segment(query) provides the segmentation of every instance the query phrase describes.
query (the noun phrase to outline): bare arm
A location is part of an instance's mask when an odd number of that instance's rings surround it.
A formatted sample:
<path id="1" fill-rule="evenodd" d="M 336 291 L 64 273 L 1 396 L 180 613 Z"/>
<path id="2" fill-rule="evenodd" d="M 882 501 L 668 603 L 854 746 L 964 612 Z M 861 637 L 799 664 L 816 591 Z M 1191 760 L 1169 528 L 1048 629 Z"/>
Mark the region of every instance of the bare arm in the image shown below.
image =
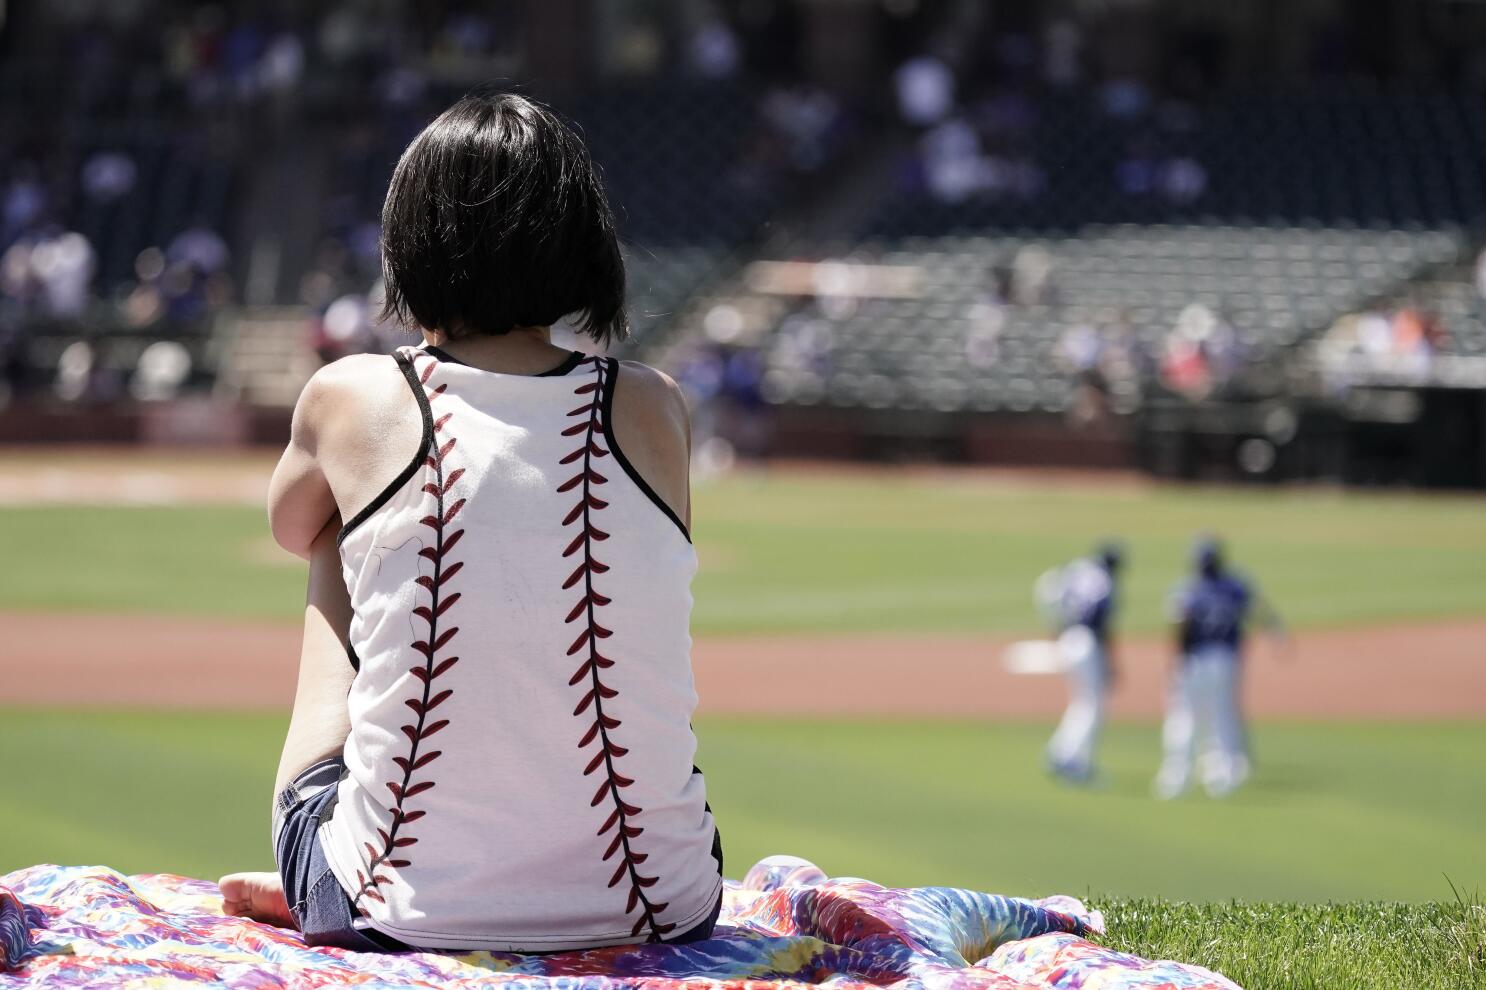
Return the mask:
<path id="1" fill-rule="evenodd" d="M 1261 596 L 1255 595 L 1254 608 L 1255 618 L 1265 630 L 1280 637 L 1284 637 L 1286 633 L 1282 618 L 1269 601 Z"/>
<path id="2" fill-rule="evenodd" d="M 1264 597 L 1255 595 L 1254 610 L 1255 619 L 1269 636 L 1274 647 L 1274 654 L 1283 660 L 1288 661 L 1294 659 L 1294 649 L 1292 641 L 1277 610 Z"/>
<path id="3" fill-rule="evenodd" d="M 303 641 L 297 690 L 292 715 L 273 793 L 280 793 L 289 780 L 317 761 L 341 752 L 350 731 L 346 700 L 354 675 L 346 650 L 352 610 L 341 572 L 341 564 L 335 538 L 341 521 L 334 515 L 311 543 Z"/>
<path id="4" fill-rule="evenodd" d="M 691 526 L 691 503 L 689 487 L 689 464 L 691 441 L 689 414 L 683 393 L 670 377 L 650 367 L 633 362 L 623 362 L 615 390 L 613 424 L 616 438 L 630 463 L 689 530 Z"/>
<path id="5" fill-rule="evenodd" d="M 317 536 L 336 512 L 336 503 L 319 458 L 327 418 L 333 408 L 333 389 L 328 385 L 322 368 L 304 388 L 294 410 L 290 440 L 275 469 L 269 485 L 268 506 L 270 526 L 276 542 L 286 550 L 307 559 Z"/>

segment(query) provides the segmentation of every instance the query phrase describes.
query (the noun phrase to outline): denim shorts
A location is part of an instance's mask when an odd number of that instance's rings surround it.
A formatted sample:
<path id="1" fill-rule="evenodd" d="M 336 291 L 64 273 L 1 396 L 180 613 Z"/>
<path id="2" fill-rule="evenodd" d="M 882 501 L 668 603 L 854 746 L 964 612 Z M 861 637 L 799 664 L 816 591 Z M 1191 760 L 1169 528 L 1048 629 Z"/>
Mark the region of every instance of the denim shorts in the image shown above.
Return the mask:
<path id="1" fill-rule="evenodd" d="M 337 785 L 345 770 L 343 759 L 334 757 L 316 763 L 295 777 L 278 797 L 274 810 L 273 833 L 276 860 L 289 907 L 307 945 L 336 947 L 358 951 L 379 952 L 414 951 L 411 947 L 371 927 L 331 871 L 318 835 L 321 822 L 331 817 L 337 794 Z M 670 944 L 684 944 L 710 938 L 720 913 L 721 895 L 707 919 L 680 935 L 665 941 Z M 713 855 L 722 871 L 722 857 L 720 837 L 714 835 Z"/>
<path id="2" fill-rule="evenodd" d="M 308 946 L 331 946 L 369 952 L 406 951 L 409 947 L 370 927 L 330 869 L 318 835 L 320 825 L 333 809 L 344 764 L 339 757 L 319 761 L 298 775 L 277 798 L 274 817 L 274 844 L 276 861 L 290 911 Z"/>

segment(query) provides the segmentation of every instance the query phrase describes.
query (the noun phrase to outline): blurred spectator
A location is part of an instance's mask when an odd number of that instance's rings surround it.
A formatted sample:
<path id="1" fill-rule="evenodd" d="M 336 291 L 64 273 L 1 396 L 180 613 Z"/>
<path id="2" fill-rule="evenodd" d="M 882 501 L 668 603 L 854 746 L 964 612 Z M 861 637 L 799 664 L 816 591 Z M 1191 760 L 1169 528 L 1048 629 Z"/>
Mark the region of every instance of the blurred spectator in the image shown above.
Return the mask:
<path id="1" fill-rule="evenodd" d="M 21 162 L 14 168 L 12 177 L 5 187 L 0 200 L 0 245 L 9 243 L 39 220 L 46 209 L 47 199 L 45 190 L 38 178 L 35 166 L 29 162 Z"/>
<path id="2" fill-rule="evenodd" d="M 1207 171 L 1194 159 L 1185 156 L 1170 159 L 1161 166 L 1158 182 L 1161 193 L 1173 203 L 1182 204 L 1189 203 L 1201 197 L 1206 190 L 1207 182 Z"/>
<path id="3" fill-rule="evenodd" d="M 990 165 L 981 152 L 979 138 L 974 129 L 961 118 L 952 118 L 941 123 L 925 133 L 919 141 L 927 188 L 935 198 L 944 203 L 957 203 L 990 187 L 992 172 Z"/>
<path id="4" fill-rule="evenodd" d="M 1150 356 L 1142 345 L 1131 324 L 1129 311 L 1121 311 L 1103 335 L 1103 344 L 1100 366 L 1102 375 L 1117 390 L 1132 398 L 1138 397 L 1141 382 L 1152 373 Z"/>
<path id="5" fill-rule="evenodd" d="M 315 332 L 312 337 L 312 347 L 323 363 L 329 363 L 351 354 L 361 353 L 374 349 L 375 342 L 372 335 L 371 318 L 366 294 L 347 293 L 334 300 L 315 324 Z"/>
<path id="6" fill-rule="evenodd" d="M 925 54 L 914 58 L 903 64 L 894 75 L 899 111 L 903 121 L 916 126 L 926 127 L 943 120 L 953 108 L 955 85 L 952 72 L 944 62 L 932 55 Z"/>
<path id="7" fill-rule="evenodd" d="M 1207 398 L 1213 390 L 1214 382 L 1208 355 L 1204 349 L 1204 343 L 1213 332 L 1217 318 L 1207 306 L 1195 303 L 1184 308 L 1178 316 L 1176 324 L 1166 337 L 1161 363 L 1161 376 L 1166 386 L 1195 400 Z"/>
<path id="8" fill-rule="evenodd" d="M 800 85 L 775 88 L 766 95 L 760 109 L 764 119 L 787 145 L 789 162 L 796 171 L 809 172 L 819 168 L 827 161 L 830 135 L 840 118 L 840 105 L 833 95 L 819 87 Z"/>
<path id="9" fill-rule="evenodd" d="M 134 373 L 129 382 L 129 391 L 134 398 L 146 401 L 161 401 L 175 397 L 191 372 L 192 363 L 188 350 L 178 342 L 161 340 L 150 344 L 141 354 Z"/>
<path id="10" fill-rule="evenodd" d="M 303 42 L 296 33 L 286 30 L 277 33 L 268 44 L 257 67 L 257 76 L 259 84 L 265 92 L 275 95 L 293 92 L 298 88 L 304 70 L 305 56 Z"/>
<path id="11" fill-rule="evenodd" d="M 32 271 L 30 260 L 32 241 L 28 239 L 19 239 L 0 256 L 0 297 L 11 304 L 7 309 L 25 316 L 39 295 L 39 286 Z"/>
<path id="12" fill-rule="evenodd" d="M 97 202 L 109 202 L 126 196 L 135 186 L 137 170 L 134 160 L 123 151 L 99 151 L 92 155 L 84 164 L 82 175 L 83 188 L 88 197 Z"/>
<path id="13" fill-rule="evenodd" d="M 1082 69 L 1083 32 L 1075 19 L 1064 17 L 1050 20 L 1044 30 L 1043 41 L 1043 77 L 1050 84 L 1057 87 L 1071 87 L 1080 81 Z"/>
<path id="14" fill-rule="evenodd" d="M 1058 340 L 1054 353 L 1059 364 L 1074 377 L 1093 371 L 1099 367 L 1103 351 L 1103 341 L 1095 328 L 1086 323 L 1078 323 L 1066 328 Z"/>
<path id="15" fill-rule="evenodd" d="M 969 325 L 965 345 L 965 356 L 970 366 L 984 370 L 993 366 L 998 362 L 1000 351 L 1000 337 L 1006 321 L 1006 312 L 1004 304 L 999 299 L 989 296 L 971 305 L 966 315 Z"/>
<path id="16" fill-rule="evenodd" d="M 1050 278 L 1053 270 L 1053 258 L 1049 251 L 1040 244 L 1028 244 L 1017 251 L 1012 263 L 1010 287 L 1010 296 L 1013 303 L 1020 306 L 1032 306 L 1044 303 L 1048 299 Z"/>
<path id="17" fill-rule="evenodd" d="M 136 258 L 134 272 L 137 282 L 125 297 L 121 308 L 126 325 L 136 329 L 143 328 L 161 319 L 165 311 L 165 303 L 162 292 L 162 280 L 165 270 L 165 256 L 160 249 L 151 247 L 144 250 Z"/>
<path id="18" fill-rule="evenodd" d="M 80 233 L 55 230 L 37 240 L 30 252 L 29 262 L 32 273 L 40 287 L 44 313 L 54 317 L 68 319 L 82 316 L 90 299 L 89 288 L 96 266 L 95 252 L 87 239 Z"/>
<path id="19" fill-rule="evenodd" d="M 1099 93 L 1100 104 L 1106 113 L 1115 118 L 1128 120 L 1143 116 L 1149 110 L 1151 103 L 1151 92 L 1144 82 L 1133 78 L 1112 78 L 1101 86 Z"/>
<path id="20" fill-rule="evenodd" d="M 1206 398 L 1210 392 L 1211 383 L 1206 360 L 1197 341 L 1174 335 L 1167 338 L 1161 361 L 1160 371 L 1162 380 L 1167 387 L 1194 400 Z"/>
<path id="21" fill-rule="evenodd" d="M 171 242 L 166 251 L 166 260 L 172 264 L 186 264 L 199 274 L 208 275 L 223 271 L 230 260 L 230 252 L 224 239 L 215 231 L 201 224 L 196 224 L 177 235 Z"/>
<path id="22" fill-rule="evenodd" d="M 1449 345 L 1447 329 L 1436 314 L 1407 302 L 1390 314 L 1377 308 L 1337 317 L 1320 342 L 1317 350 L 1325 382 L 1334 392 L 1353 385 L 1370 372 L 1383 372 L 1390 376 L 1405 376 L 1422 380 L 1430 375 L 1434 367 L 1434 358 Z"/>
<path id="23" fill-rule="evenodd" d="M 1368 310 L 1358 316 L 1355 328 L 1357 342 L 1364 353 L 1380 358 L 1386 358 L 1393 350 L 1392 322 L 1385 313 L 1375 310 Z"/>
<path id="24" fill-rule="evenodd" d="M 721 80 L 733 77 L 740 67 L 741 55 L 737 36 L 729 25 L 713 11 L 693 30 L 688 43 L 688 53 L 691 69 L 704 78 Z"/>
<path id="25" fill-rule="evenodd" d="M 780 366 L 792 370 L 806 370 L 820 377 L 830 373 L 835 343 L 833 323 L 808 307 L 791 313 L 779 324 L 775 355 Z"/>
<path id="26" fill-rule="evenodd" d="M 1235 383 L 1244 366 L 1246 356 L 1239 334 L 1230 321 L 1204 304 L 1193 303 L 1183 309 L 1165 340 L 1159 369 L 1162 380 L 1170 388 L 1195 400 L 1204 399 L 1223 392 Z"/>

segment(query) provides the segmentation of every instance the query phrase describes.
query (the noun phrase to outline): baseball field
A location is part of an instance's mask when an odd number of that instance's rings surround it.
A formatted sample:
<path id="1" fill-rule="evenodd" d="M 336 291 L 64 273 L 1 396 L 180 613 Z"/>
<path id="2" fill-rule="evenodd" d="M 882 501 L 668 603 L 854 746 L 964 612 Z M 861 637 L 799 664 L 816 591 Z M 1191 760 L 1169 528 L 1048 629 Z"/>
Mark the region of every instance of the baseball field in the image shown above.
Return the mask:
<path id="1" fill-rule="evenodd" d="M 696 486 L 694 532 L 701 562 L 694 617 L 700 755 L 734 875 L 768 852 L 801 854 L 829 871 L 902 886 L 945 884 L 1029 895 L 1084 895 L 1112 912 L 1115 943 L 1215 964 L 1250 986 L 1328 986 L 1327 952 L 1394 986 L 1471 986 L 1486 970 L 1486 929 L 1477 895 L 1486 881 L 1486 500 L 1438 495 L 1164 487 L 1129 478 L 796 467 L 742 473 Z M 233 869 L 268 868 L 268 795 L 292 696 L 303 568 L 270 543 L 261 507 L 266 457 L 124 457 L 83 452 L 0 457 L 0 760 L 8 783 L 0 809 L 0 872 L 43 861 L 211 876 Z M 1255 642 L 1244 688 L 1258 767 L 1251 784 L 1221 803 L 1197 795 L 1162 804 L 1149 797 L 1168 648 L 1162 604 L 1196 532 L 1216 530 L 1294 631 L 1289 645 Z M 1104 740 L 1102 778 L 1086 790 L 1060 786 L 1042 773 L 1041 750 L 1065 696 L 1057 678 L 1008 675 L 999 654 L 1011 640 L 1042 635 L 1030 598 L 1037 574 L 1113 535 L 1129 548 L 1112 727 Z M 1301 936 L 1331 921 L 1324 949 Z"/>

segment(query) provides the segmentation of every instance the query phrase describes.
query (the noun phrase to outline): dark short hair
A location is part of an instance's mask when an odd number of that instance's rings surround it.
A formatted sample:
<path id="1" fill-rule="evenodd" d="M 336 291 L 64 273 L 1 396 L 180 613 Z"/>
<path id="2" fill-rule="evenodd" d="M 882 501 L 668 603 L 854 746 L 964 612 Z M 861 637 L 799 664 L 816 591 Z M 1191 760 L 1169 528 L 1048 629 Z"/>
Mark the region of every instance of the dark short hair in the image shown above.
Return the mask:
<path id="1" fill-rule="evenodd" d="M 506 333 L 517 326 L 549 326 L 566 316 L 577 316 L 579 329 L 602 344 L 626 336 L 625 277 L 613 216 L 596 170 L 581 139 L 548 108 L 522 96 L 482 87 L 468 94 L 430 123 L 405 150 L 391 179 L 382 215 L 382 249 L 387 298 L 382 318 L 458 336 Z"/>

